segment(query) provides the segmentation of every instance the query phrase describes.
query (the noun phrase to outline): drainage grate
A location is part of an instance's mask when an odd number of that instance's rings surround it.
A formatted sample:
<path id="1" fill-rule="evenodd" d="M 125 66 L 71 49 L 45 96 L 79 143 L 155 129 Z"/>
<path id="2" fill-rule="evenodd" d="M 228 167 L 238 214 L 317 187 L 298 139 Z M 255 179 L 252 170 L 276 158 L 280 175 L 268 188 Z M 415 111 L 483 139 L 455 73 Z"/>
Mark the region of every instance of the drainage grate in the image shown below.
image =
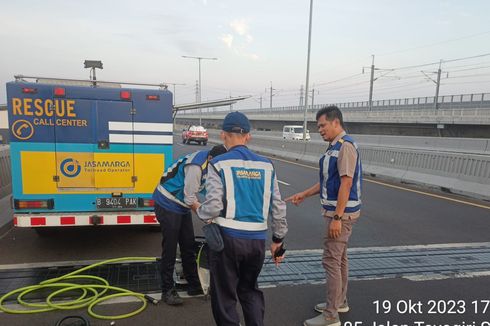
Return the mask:
<path id="1" fill-rule="evenodd" d="M 388 278 L 427 275 L 437 275 L 454 276 L 455 274 L 475 272 L 490 271 L 490 243 L 480 243 L 473 246 L 467 245 L 450 247 L 446 245 L 417 246 L 410 247 L 368 248 L 357 248 L 349 251 L 349 279 Z M 321 264 L 322 253 L 319 249 L 310 251 L 303 251 L 289 252 L 286 263 L 276 268 L 272 262 L 266 262 L 259 279 L 261 286 L 293 284 L 312 284 L 325 282 L 325 272 Z"/>
<path id="2" fill-rule="evenodd" d="M 461 273 L 490 271 L 490 243 L 459 245 L 441 245 L 402 247 L 372 248 L 357 248 L 349 250 L 350 279 L 388 278 L 427 275 L 445 275 L 450 276 Z M 300 284 L 310 284 L 323 283 L 325 279 L 325 273 L 321 263 L 322 250 L 306 250 L 304 251 L 289 251 L 285 262 L 276 268 L 272 261 L 267 257 L 258 282 L 261 287 Z M 146 293 L 160 292 L 160 286 L 158 266 L 157 262 L 136 262 L 130 263 L 103 265 L 83 273 L 102 277 L 108 280 L 111 285 L 125 288 L 134 291 Z M 43 267 L 16 269 L 0 269 L 0 296 L 17 288 L 39 283 L 44 280 L 61 276 L 84 266 Z M 41 292 L 31 299 L 41 298 L 46 295 Z"/>

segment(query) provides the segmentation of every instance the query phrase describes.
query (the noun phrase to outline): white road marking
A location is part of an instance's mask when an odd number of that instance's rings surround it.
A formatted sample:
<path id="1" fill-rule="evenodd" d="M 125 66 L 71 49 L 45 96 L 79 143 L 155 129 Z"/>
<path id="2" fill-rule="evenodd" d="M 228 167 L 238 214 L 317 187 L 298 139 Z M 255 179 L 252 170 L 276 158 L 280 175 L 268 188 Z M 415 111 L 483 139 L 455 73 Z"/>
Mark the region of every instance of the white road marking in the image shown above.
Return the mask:
<path id="1" fill-rule="evenodd" d="M 290 186 L 290 184 L 280 180 L 276 180 L 278 181 L 278 183 L 288 186 Z"/>

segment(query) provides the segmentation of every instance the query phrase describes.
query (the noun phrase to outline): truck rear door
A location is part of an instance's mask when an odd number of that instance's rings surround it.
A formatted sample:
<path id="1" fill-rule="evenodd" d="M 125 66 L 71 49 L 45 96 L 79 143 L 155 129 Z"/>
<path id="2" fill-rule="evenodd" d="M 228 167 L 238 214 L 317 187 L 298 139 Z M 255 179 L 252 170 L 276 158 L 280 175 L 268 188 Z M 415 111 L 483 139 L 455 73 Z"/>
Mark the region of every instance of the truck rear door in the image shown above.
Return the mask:
<path id="1" fill-rule="evenodd" d="M 134 187 L 134 162 L 132 102 L 120 101 L 92 100 L 77 99 L 73 100 L 66 100 L 68 109 L 73 106 L 73 110 L 61 110 L 61 101 L 58 110 L 55 109 L 55 128 L 57 175 L 57 183 L 59 188 L 79 189 L 85 191 L 92 189 L 126 189 Z M 122 137 L 126 138 L 128 146 L 121 146 L 117 144 L 112 144 L 109 126 L 115 124 L 124 129 Z M 76 148 L 67 144 L 77 143 Z"/>

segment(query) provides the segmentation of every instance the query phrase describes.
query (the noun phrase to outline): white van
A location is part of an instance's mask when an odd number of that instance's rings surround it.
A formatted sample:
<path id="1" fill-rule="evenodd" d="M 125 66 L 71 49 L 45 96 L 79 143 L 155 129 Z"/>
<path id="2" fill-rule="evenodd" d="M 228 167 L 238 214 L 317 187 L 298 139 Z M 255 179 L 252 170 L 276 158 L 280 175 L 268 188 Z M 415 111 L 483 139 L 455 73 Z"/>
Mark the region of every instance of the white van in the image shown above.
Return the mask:
<path id="1" fill-rule="evenodd" d="M 303 126 L 299 125 L 287 125 L 283 127 L 283 139 L 290 140 L 302 140 L 303 138 Z M 309 131 L 308 129 L 306 132 L 306 140 L 310 140 L 310 136 Z"/>

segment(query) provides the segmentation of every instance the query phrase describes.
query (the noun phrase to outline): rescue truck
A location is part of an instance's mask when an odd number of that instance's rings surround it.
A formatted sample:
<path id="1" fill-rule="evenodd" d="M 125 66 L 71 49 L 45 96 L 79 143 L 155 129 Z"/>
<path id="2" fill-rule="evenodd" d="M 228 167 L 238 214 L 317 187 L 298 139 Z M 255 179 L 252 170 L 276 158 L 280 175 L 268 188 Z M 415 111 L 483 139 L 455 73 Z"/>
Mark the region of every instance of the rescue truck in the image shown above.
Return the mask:
<path id="1" fill-rule="evenodd" d="M 10 134 L 10 149 L 12 173 L 12 199 L 14 210 L 14 225 L 18 227 L 32 227 L 37 228 L 99 225 L 157 224 L 153 210 L 151 195 L 163 172 L 172 163 L 173 125 L 172 93 L 164 87 L 146 88 L 116 87 L 109 87 L 86 81 L 77 86 L 75 80 L 65 83 L 61 80 L 48 78 L 16 76 L 16 80 L 7 84 L 8 115 Z"/>

